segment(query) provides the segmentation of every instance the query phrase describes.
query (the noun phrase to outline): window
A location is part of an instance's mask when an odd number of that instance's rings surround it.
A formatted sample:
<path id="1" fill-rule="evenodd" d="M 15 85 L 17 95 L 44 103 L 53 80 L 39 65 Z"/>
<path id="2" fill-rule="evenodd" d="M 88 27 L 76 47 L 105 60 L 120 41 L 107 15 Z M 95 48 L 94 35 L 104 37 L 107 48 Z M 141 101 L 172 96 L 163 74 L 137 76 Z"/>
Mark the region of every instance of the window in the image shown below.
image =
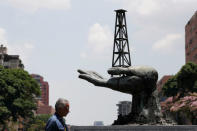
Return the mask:
<path id="1" fill-rule="evenodd" d="M 187 50 L 188 46 L 186 43 L 186 48 Z"/>
<path id="2" fill-rule="evenodd" d="M 194 61 L 195 60 L 197 59 L 197 55 L 196 53 L 193 57 Z"/>
<path id="3" fill-rule="evenodd" d="M 190 33 L 192 33 L 192 27 L 190 30 Z"/>
<path id="4" fill-rule="evenodd" d="M 191 29 L 192 33 L 196 28 L 196 25 L 193 25 Z"/>
<path id="5" fill-rule="evenodd" d="M 197 45 L 196 45 L 192 48 L 193 50 L 192 51 L 197 49 Z"/>
<path id="6" fill-rule="evenodd" d="M 189 44 L 192 44 L 193 40 L 191 39 L 190 38 Z"/>
<path id="7" fill-rule="evenodd" d="M 187 25 L 191 25 L 189 24 L 192 22 L 188 21 Z"/>

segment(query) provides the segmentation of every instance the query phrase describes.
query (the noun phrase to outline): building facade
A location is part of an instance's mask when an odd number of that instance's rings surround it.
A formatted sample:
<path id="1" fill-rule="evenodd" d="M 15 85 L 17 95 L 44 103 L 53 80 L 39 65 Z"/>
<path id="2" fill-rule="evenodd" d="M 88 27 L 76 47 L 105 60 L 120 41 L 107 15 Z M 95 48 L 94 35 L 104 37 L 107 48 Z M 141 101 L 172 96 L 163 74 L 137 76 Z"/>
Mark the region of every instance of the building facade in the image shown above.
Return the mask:
<path id="1" fill-rule="evenodd" d="M 193 62 L 197 64 L 197 10 L 188 22 L 185 27 L 185 53 L 186 63 L 189 62 Z"/>
<path id="2" fill-rule="evenodd" d="M 94 124 L 92 125 L 97 126 L 104 126 L 104 125 L 103 121 L 94 121 Z"/>
<path id="3" fill-rule="evenodd" d="M 53 114 L 55 111 L 53 107 L 49 105 L 49 85 L 47 81 L 44 81 L 44 78 L 41 76 L 37 74 L 32 74 L 31 76 L 39 83 L 41 91 L 41 96 L 37 98 L 37 107 L 36 114 Z"/>
<path id="4" fill-rule="evenodd" d="M 160 102 L 164 101 L 167 97 L 164 97 L 161 92 L 164 85 L 172 76 L 173 75 L 166 75 L 162 77 L 157 83 L 157 88 L 159 96 Z"/>
<path id="5" fill-rule="evenodd" d="M 0 65 L 4 66 L 4 68 L 9 68 L 14 69 L 15 67 L 15 69 L 19 68 L 24 69 L 24 65 L 22 63 L 21 58 L 20 60 L 19 55 L 8 55 L 7 52 L 7 48 L 2 45 L 0 47 Z"/>
<path id="6" fill-rule="evenodd" d="M 118 108 L 118 115 L 124 116 L 129 114 L 131 112 L 132 106 L 132 102 L 130 101 L 121 101 L 117 104 Z"/>
<path id="7" fill-rule="evenodd" d="M 157 83 L 157 88 L 158 92 L 161 92 L 162 88 L 167 81 L 173 76 L 171 75 L 164 75 Z"/>
<path id="8" fill-rule="evenodd" d="M 36 99 L 40 100 L 44 105 L 49 105 L 49 86 L 47 81 L 44 81 L 43 77 L 37 74 L 32 74 L 31 76 L 39 83 L 41 91 L 41 96 Z"/>
<path id="9" fill-rule="evenodd" d="M 43 104 L 39 99 L 37 102 L 37 107 L 36 114 L 54 114 L 55 112 L 55 110 L 52 106 Z"/>

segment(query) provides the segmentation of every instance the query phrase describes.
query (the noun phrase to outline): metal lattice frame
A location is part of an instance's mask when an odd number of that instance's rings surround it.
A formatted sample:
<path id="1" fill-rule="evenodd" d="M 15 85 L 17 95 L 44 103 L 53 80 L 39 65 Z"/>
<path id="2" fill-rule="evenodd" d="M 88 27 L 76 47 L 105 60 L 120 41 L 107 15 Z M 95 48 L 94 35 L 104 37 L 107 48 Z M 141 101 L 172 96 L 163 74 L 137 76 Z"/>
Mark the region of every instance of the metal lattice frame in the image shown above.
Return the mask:
<path id="1" fill-rule="evenodd" d="M 126 67 L 131 66 L 130 54 L 129 47 L 128 36 L 127 31 L 126 18 L 125 14 L 126 10 L 121 9 L 119 10 L 115 10 L 116 14 L 115 28 L 114 39 L 113 54 L 112 63 L 112 67 Z"/>

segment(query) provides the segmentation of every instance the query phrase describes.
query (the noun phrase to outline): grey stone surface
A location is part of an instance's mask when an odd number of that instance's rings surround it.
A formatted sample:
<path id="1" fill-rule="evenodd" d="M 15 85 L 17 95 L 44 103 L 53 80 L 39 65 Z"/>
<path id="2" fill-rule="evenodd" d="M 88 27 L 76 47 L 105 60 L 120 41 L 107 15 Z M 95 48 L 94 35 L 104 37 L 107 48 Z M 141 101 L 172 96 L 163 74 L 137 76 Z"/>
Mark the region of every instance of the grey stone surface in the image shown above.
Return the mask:
<path id="1" fill-rule="evenodd" d="M 184 125 L 180 125 L 182 126 L 71 126 L 70 131 L 197 131 L 197 126 L 191 125 L 193 126 Z"/>

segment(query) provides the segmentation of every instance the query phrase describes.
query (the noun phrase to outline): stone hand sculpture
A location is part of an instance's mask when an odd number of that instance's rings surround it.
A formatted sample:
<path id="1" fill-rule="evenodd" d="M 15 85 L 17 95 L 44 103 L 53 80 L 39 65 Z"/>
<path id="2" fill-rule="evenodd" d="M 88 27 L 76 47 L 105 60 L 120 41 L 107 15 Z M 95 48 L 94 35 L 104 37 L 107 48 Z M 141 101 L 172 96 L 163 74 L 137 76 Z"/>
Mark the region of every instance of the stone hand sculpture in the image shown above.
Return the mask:
<path id="1" fill-rule="evenodd" d="M 86 80 L 96 86 L 106 87 L 118 91 L 131 94 L 135 93 L 136 91 L 140 91 L 144 88 L 149 88 L 148 91 L 151 91 L 155 89 L 155 85 L 158 78 L 158 74 L 156 70 L 150 67 L 142 66 L 138 66 L 134 67 L 129 67 L 125 68 L 121 67 L 113 67 L 108 70 L 108 73 L 111 75 L 120 75 L 116 77 L 112 77 L 108 79 L 103 78 L 102 76 L 97 73 L 93 71 L 88 71 L 78 70 L 79 74 L 80 72 L 79 78 Z"/>
<path id="2" fill-rule="evenodd" d="M 108 70 L 108 75 L 109 73 L 112 77 L 108 79 L 103 78 L 102 76 L 97 73 L 93 71 L 88 71 L 78 70 L 79 74 L 79 78 L 86 80 L 96 86 L 106 87 L 111 89 L 114 90 L 125 93 L 130 94 L 133 96 L 132 103 L 132 109 L 131 113 L 127 117 L 126 123 L 122 124 L 134 123 L 138 124 L 142 123 L 147 124 L 154 123 L 152 124 L 160 123 L 161 121 L 160 117 L 161 119 L 160 107 L 157 95 L 156 87 L 156 83 L 158 78 L 158 74 L 156 70 L 154 68 L 146 66 L 137 66 L 133 67 L 113 67 Z M 115 124 L 119 124 L 117 119 Z"/>

